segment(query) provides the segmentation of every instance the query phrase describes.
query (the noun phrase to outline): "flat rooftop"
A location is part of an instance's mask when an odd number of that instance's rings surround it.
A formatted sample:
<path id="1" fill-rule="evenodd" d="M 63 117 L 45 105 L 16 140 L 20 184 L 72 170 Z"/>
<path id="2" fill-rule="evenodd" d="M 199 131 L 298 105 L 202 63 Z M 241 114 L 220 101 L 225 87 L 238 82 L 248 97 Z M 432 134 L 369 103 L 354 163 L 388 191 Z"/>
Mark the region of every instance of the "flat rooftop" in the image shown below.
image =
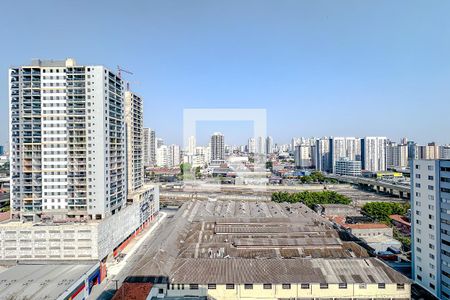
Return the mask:
<path id="1" fill-rule="evenodd" d="M 57 265 L 53 264 L 19 265 L 9 268 L 0 273 L 0 299 L 56 299 L 62 294 L 94 266 L 94 263 L 90 264 L 64 264 Z"/>

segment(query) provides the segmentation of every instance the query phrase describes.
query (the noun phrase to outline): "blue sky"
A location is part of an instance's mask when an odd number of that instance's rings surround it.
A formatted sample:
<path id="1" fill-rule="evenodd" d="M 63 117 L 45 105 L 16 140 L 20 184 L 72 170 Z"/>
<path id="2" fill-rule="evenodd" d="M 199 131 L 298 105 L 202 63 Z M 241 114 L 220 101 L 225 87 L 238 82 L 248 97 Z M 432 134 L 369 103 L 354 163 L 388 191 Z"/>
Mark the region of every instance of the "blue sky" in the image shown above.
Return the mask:
<path id="1" fill-rule="evenodd" d="M 305 1 L 256 0 L 236 1 L 166 1 L 84 1 L 2 1 L 0 5 L 0 120 L 5 129 L 0 132 L 0 145 L 7 141 L 7 67 L 24 64 L 35 58 L 75 58 L 79 64 L 102 64 L 114 69 L 118 64 L 135 73 L 127 77 L 135 91 L 145 97 L 145 125 L 156 129 L 158 135 L 170 143 L 181 143 L 183 108 L 266 108 L 268 118 L 267 132 L 278 142 L 288 142 L 292 136 L 355 135 L 382 135 L 397 139 L 405 135 L 423 143 L 430 141 L 449 143 L 450 79 L 450 1 L 373 0 Z M 252 130 L 245 121 L 227 125 L 222 129 L 219 123 L 211 122 L 210 126 L 203 124 L 199 130 L 204 135 L 214 131 L 224 131 L 229 144 L 245 143 Z M 207 137 L 199 137 L 200 142 L 205 142 Z"/>

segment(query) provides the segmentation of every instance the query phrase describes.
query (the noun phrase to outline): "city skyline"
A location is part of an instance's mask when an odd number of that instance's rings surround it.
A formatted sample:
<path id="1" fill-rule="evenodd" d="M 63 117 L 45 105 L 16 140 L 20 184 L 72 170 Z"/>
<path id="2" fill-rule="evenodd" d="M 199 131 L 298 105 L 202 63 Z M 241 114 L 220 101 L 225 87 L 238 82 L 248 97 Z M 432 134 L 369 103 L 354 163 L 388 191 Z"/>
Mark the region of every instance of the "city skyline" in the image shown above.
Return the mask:
<path id="1" fill-rule="evenodd" d="M 84 64 L 96 63 L 115 69 L 117 64 L 135 74 L 123 74 L 137 94 L 144 98 L 145 126 L 153 128 L 169 143 L 181 144 L 183 108 L 267 108 L 268 122 L 267 133 L 280 142 L 287 142 L 294 136 L 387 136 L 394 140 L 407 136 L 419 143 L 434 141 L 440 144 L 449 143 L 445 134 L 445 114 L 450 108 L 450 103 L 446 98 L 450 91 L 447 80 L 450 76 L 449 39 L 441 38 L 448 35 L 450 24 L 446 17 L 450 4 L 443 2 L 437 8 L 418 2 L 414 5 L 405 2 L 372 4 L 351 1 L 328 5 L 324 10 L 320 2 L 245 2 L 211 3 L 200 1 L 174 5 L 169 3 L 157 2 L 149 3 L 137 2 L 132 6 L 111 5 L 105 8 L 101 3 L 76 2 L 69 8 L 63 3 L 44 1 L 19 8 L 13 2 L 8 9 L 20 10 L 24 17 L 30 17 L 39 7 L 41 31 L 30 36 L 25 26 L 17 24 L 14 31 L 4 32 L 4 40 L 15 40 L 2 50 L 4 59 L 0 65 L 0 81 L 6 82 L 8 66 L 24 64 L 33 58 L 73 58 Z M 122 39 L 119 45 L 131 45 L 123 49 L 108 41 L 108 29 L 100 28 L 94 33 L 89 30 L 89 23 L 80 23 L 70 37 L 63 34 L 64 28 L 54 27 L 54 22 L 61 22 L 73 15 L 71 11 L 84 11 L 86 18 L 106 23 L 110 20 L 120 20 L 118 30 Z M 220 128 L 210 128 L 209 132 L 220 131 L 229 137 L 230 144 L 244 143 L 249 135 L 235 130 L 236 138 Z M 0 23 L 4 29 L 13 21 L 7 9 L 2 9 Z M 8 101 L 0 101 L 0 119 L 8 120 Z M 0 85 L 0 94 L 6 100 L 8 92 L 6 85 Z M 0 132 L 0 144 L 7 144 L 7 132 Z M 24 46 L 25 40 L 14 37 L 27 35 L 32 49 Z M 370 105 L 378 113 L 366 113 Z M 405 120 L 417 120 L 407 126 Z M 230 128 L 240 129 L 240 124 Z M 79 43 L 70 43 L 75 38 Z"/>

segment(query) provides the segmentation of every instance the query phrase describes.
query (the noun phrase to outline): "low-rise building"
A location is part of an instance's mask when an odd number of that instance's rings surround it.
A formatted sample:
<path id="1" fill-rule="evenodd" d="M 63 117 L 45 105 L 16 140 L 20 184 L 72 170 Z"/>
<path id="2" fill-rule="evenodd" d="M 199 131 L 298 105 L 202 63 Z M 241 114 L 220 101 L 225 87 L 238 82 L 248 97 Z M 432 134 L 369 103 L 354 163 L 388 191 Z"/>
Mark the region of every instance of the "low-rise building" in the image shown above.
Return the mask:
<path id="1" fill-rule="evenodd" d="M 361 161 L 351 160 L 347 158 L 344 157 L 336 161 L 335 166 L 335 174 L 339 175 L 348 176 L 361 176 Z"/>
<path id="2" fill-rule="evenodd" d="M 123 242 L 138 232 L 155 218 L 159 211 L 159 188 L 155 186 L 150 189 L 146 189 L 145 193 L 138 193 L 141 197 L 118 212 L 102 220 L 80 221 L 74 220 L 61 223 L 51 222 L 34 223 L 14 221 L 0 223 L 0 260 L 75 260 L 102 260 L 111 253 Z"/>

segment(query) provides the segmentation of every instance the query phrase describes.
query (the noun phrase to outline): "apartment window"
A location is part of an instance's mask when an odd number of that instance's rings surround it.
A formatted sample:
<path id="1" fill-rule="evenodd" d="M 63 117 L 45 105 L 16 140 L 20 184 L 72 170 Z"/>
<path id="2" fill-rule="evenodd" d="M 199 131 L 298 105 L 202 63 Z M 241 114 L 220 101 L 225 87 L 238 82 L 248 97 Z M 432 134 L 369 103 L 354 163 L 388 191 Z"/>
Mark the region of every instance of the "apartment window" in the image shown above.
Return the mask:
<path id="1" fill-rule="evenodd" d="M 164 292 L 164 290 L 160 288 L 159 290 L 158 288 L 158 294 L 163 294 Z"/>
<path id="2" fill-rule="evenodd" d="M 386 285 L 385 287 L 385 283 L 378 283 L 378 288 L 381 289 L 385 289 Z"/>
<path id="3" fill-rule="evenodd" d="M 359 288 L 362 289 L 366 289 L 367 287 L 368 286 L 364 283 L 360 283 L 362 284 L 359 284 Z"/>
<path id="4" fill-rule="evenodd" d="M 415 176 L 418 180 L 419 178 L 420 180 L 421 176 L 420 174 L 416 174 Z"/>
<path id="5" fill-rule="evenodd" d="M 429 246 L 430 249 L 434 250 L 435 248 L 435 246 L 434 245 L 430 243 Z"/>
<path id="6" fill-rule="evenodd" d="M 208 289 L 212 289 L 210 290 L 216 289 L 216 284 L 208 284 Z"/>
<path id="7" fill-rule="evenodd" d="M 429 256 L 430 259 L 434 259 L 436 257 L 434 255 L 430 253 Z"/>
<path id="8" fill-rule="evenodd" d="M 233 284 L 226 284 L 226 289 L 230 290 L 235 288 L 235 285 Z"/>
<path id="9" fill-rule="evenodd" d="M 422 276 L 418 275 L 417 274 L 417 279 L 420 281 L 422 281 Z"/>
<path id="10" fill-rule="evenodd" d="M 435 285 L 433 283 L 429 283 L 429 287 L 434 290 L 435 289 Z"/>
<path id="11" fill-rule="evenodd" d="M 272 284 L 264 284 L 263 287 L 265 289 L 272 289 Z"/>
<path id="12" fill-rule="evenodd" d="M 198 290 L 199 289 L 199 285 L 197 284 L 190 284 L 189 287 L 191 290 Z"/>
<path id="13" fill-rule="evenodd" d="M 416 188 L 420 188 L 421 186 L 421 184 L 420 183 L 416 183 L 415 186 Z"/>
<path id="14" fill-rule="evenodd" d="M 291 289 L 291 284 L 282 284 L 282 289 Z"/>
<path id="15" fill-rule="evenodd" d="M 428 166 L 428 170 L 431 171 L 435 170 L 434 169 L 434 166 Z"/>
<path id="16" fill-rule="evenodd" d="M 328 284 L 326 283 L 321 283 L 320 285 L 320 289 L 328 289 Z"/>
<path id="17" fill-rule="evenodd" d="M 428 190 L 434 190 L 434 186 L 430 185 L 428 185 Z"/>
<path id="18" fill-rule="evenodd" d="M 434 205 L 428 205 L 428 209 L 433 210 L 434 210 Z"/>
<path id="19" fill-rule="evenodd" d="M 419 170 L 420 169 L 420 165 L 415 165 L 415 169 Z"/>
<path id="20" fill-rule="evenodd" d="M 253 284 L 245 284 L 244 287 L 246 289 L 253 289 Z"/>
<path id="21" fill-rule="evenodd" d="M 339 289 L 347 289 L 347 283 L 339 283 Z"/>
<path id="22" fill-rule="evenodd" d="M 434 176 L 429 175 L 428 178 L 428 180 L 432 180 L 430 181 L 434 180 Z"/>
<path id="23" fill-rule="evenodd" d="M 301 285 L 301 289 L 309 289 L 310 288 L 310 284 L 306 283 L 302 283 Z"/>
<path id="24" fill-rule="evenodd" d="M 435 275 L 431 273 L 430 272 L 429 277 L 434 280 L 435 279 Z"/>
<path id="25" fill-rule="evenodd" d="M 404 290 L 405 288 L 405 284 L 397 284 L 397 290 Z"/>

